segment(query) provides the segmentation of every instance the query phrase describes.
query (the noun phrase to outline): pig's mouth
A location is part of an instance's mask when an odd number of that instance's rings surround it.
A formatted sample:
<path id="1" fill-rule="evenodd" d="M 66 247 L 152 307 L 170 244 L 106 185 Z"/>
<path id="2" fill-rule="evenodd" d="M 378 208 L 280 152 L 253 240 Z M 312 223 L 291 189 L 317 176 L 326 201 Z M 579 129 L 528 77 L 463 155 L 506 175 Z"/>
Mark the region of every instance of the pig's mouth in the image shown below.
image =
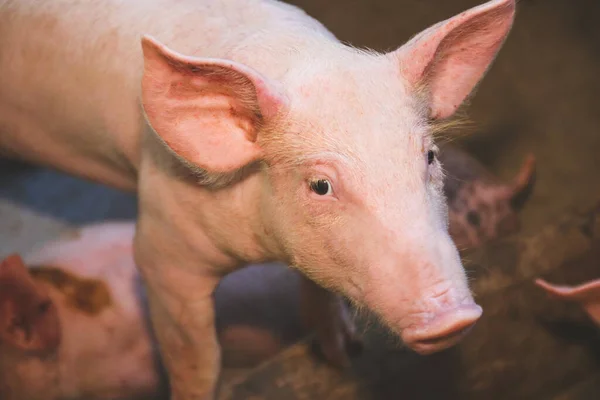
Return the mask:
<path id="1" fill-rule="evenodd" d="M 446 349 L 455 345 L 469 332 L 481 315 L 482 311 L 481 307 L 474 305 L 464 306 L 457 309 L 439 316 L 425 326 L 421 327 L 413 328 L 404 332 L 402 336 L 406 345 L 416 352 L 422 355 L 428 355 Z"/>
<path id="2" fill-rule="evenodd" d="M 436 338 L 426 339 L 416 342 L 412 343 L 411 348 L 416 352 L 422 355 L 426 355 L 434 353 L 451 347 L 458 343 L 470 330 L 473 326 L 469 326 L 469 327 L 462 329 L 447 336 Z"/>

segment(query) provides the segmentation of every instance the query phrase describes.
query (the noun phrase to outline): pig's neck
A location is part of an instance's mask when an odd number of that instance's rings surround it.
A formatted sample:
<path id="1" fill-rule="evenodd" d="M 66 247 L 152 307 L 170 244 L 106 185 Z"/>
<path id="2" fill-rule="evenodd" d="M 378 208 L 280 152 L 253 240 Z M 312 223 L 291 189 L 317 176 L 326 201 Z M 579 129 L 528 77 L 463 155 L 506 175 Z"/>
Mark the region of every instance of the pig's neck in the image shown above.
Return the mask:
<path id="1" fill-rule="evenodd" d="M 142 228 L 152 232 L 151 239 L 155 246 L 166 247 L 173 240 L 177 240 L 177 248 L 186 250 L 190 253 L 173 255 L 182 263 L 186 260 L 194 260 L 194 267 L 209 266 L 218 274 L 229 272 L 249 263 L 273 261 L 287 261 L 279 243 L 271 234 L 267 221 L 262 210 L 265 182 L 265 178 L 261 170 L 252 171 L 242 179 L 217 190 L 212 190 L 192 180 L 179 177 L 159 160 L 153 157 L 144 157 L 141 163 L 139 185 L 140 208 L 144 210 L 140 215 L 147 219 L 139 222 Z"/>

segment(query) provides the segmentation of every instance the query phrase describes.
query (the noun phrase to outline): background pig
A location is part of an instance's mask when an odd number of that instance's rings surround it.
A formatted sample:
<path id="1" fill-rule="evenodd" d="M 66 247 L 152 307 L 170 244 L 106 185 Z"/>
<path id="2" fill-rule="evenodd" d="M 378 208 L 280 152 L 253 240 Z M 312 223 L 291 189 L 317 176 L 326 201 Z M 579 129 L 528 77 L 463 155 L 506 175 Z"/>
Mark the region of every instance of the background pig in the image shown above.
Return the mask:
<path id="1" fill-rule="evenodd" d="M 11 255 L 0 266 L 0 400 L 113 399 L 155 399 L 165 387 L 160 372 L 156 349 L 149 329 L 144 297 L 137 272 L 132 261 L 132 240 L 134 229 L 133 224 L 107 224 L 99 229 L 92 227 L 56 243 L 50 243 L 25 258 L 32 267 L 29 272 L 19 255 Z"/>
<path id="2" fill-rule="evenodd" d="M 30 267 L 16 253 L 0 263 L 0 400 L 107 399 L 164 398 L 166 386 L 149 320 L 146 296 L 133 260 L 132 244 L 135 224 L 114 222 L 89 226 L 72 232 L 58 240 L 47 243 L 25 257 Z M 293 300 L 289 294 L 298 294 L 296 275 L 288 270 L 265 266 L 253 266 L 238 277 L 234 274 L 227 278 L 216 292 L 220 340 L 225 350 L 224 365 L 229 368 L 254 365 L 279 351 L 282 344 L 298 338 L 303 329 L 297 324 L 277 329 L 277 321 L 290 318 L 277 318 L 278 308 L 265 306 L 274 301 L 288 312 L 295 309 L 288 304 Z M 267 290 L 269 283 L 280 288 Z M 268 279 L 255 279 L 262 275 Z"/>
<path id="3" fill-rule="evenodd" d="M 454 345 L 482 314 L 471 295 L 457 251 L 448 234 L 441 170 L 432 133 L 436 122 L 451 117 L 487 71 L 513 25 L 515 1 L 493 0 L 428 28 L 397 50 L 384 54 L 359 50 L 342 44 L 319 23 L 296 8 L 268 0 L 240 0 L 64 1 L 8 0 L 0 3 L 0 147 L 4 153 L 137 193 L 140 207 L 133 250 L 148 290 L 152 319 L 170 380 L 173 399 L 212 398 L 215 392 L 220 354 L 214 327 L 213 291 L 224 275 L 250 262 L 281 261 L 301 269 L 315 293 L 323 286 L 375 311 L 413 349 L 425 355 Z M 340 304 L 324 290 L 319 297 L 328 305 Z"/>
<path id="4" fill-rule="evenodd" d="M 447 198 L 449 210 L 449 232 L 458 249 L 475 248 L 497 237 L 516 232 L 519 227 L 518 213 L 522 208 L 532 193 L 536 178 L 535 161 L 534 155 L 529 155 L 523 164 L 513 182 L 507 184 L 500 181 L 487 170 L 480 162 L 458 147 L 448 144 L 440 147 L 439 159 L 445 171 L 444 186 L 444 192 Z"/>

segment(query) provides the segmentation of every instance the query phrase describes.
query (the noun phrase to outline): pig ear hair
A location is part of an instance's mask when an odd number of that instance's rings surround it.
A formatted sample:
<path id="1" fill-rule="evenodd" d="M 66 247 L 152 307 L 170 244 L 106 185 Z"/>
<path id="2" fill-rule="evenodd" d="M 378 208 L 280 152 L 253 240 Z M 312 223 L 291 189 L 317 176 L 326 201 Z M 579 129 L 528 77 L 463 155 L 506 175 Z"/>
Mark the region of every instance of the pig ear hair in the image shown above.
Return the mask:
<path id="1" fill-rule="evenodd" d="M 142 104 L 148 121 L 163 143 L 185 164 L 211 174 L 225 174 L 232 173 L 260 159 L 262 154 L 258 136 L 265 125 L 273 124 L 287 103 L 287 99 L 275 84 L 249 67 L 229 60 L 188 57 L 173 51 L 149 36 L 144 36 L 142 40 L 144 59 L 144 73 L 142 81 Z"/>
<path id="2" fill-rule="evenodd" d="M 545 290 L 551 296 L 567 301 L 579 303 L 595 323 L 600 327 L 600 279 L 593 280 L 577 286 L 561 286 L 551 284 L 542 279 L 536 279 L 535 284 Z"/>
<path id="3" fill-rule="evenodd" d="M 414 89 L 425 91 L 430 107 L 430 118 L 441 119 L 452 116 L 484 76 L 512 27 L 515 11 L 515 0 L 493 0 L 432 26 L 421 33 L 393 53 L 400 59 L 402 75 Z"/>
<path id="4" fill-rule="evenodd" d="M 54 304 L 44 289 L 33 280 L 21 257 L 17 254 L 11 254 L 0 263 L 0 346 L 7 345 L 22 351 L 50 351 L 59 346 L 62 334 L 58 313 Z"/>

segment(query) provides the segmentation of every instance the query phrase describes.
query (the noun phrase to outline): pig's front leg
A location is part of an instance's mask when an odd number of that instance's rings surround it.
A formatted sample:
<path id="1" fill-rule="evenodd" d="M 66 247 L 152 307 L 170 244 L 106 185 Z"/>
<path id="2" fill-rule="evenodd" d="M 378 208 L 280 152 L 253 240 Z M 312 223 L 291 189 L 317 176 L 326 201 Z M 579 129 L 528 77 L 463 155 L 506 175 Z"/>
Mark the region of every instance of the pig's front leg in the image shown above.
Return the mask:
<path id="1" fill-rule="evenodd" d="M 196 265 L 192 266 L 180 256 L 172 260 L 165 259 L 164 255 L 156 249 L 165 248 L 150 241 L 144 236 L 136 237 L 136 261 L 144 279 L 148 295 L 151 320 L 169 378 L 172 400 L 210 400 L 214 398 L 220 370 L 220 349 L 215 330 L 213 292 L 218 283 L 219 278 L 200 269 Z"/>
<path id="2" fill-rule="evenodd" d="M 343 368 L 350 365 L 350 356 L 362 350 L 362 343 L 357 337 L 354 323 L 350 317 L 348 308 L 341 297 L 323 288 L 301 274 L 301 316 L 308 329 L 314 330 L 317 342 L 326 361 L 338 368 Z"/>

